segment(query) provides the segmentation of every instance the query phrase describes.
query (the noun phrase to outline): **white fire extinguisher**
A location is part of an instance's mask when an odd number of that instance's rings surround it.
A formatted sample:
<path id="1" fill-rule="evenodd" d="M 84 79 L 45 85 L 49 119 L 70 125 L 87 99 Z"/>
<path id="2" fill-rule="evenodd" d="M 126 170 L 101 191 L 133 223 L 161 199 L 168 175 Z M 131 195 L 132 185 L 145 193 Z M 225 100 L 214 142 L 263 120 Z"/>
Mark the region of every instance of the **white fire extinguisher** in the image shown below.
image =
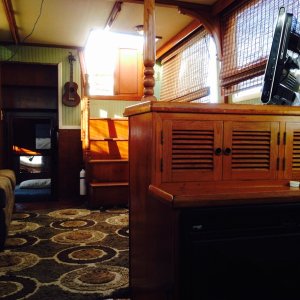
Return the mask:
<path id="1" fill-rule="evenodd" d="M 80 172 L 80 195 L 82 196 L 86 195 L 86 188 L 85 175 L 85 171 L 83 168 Z"/>

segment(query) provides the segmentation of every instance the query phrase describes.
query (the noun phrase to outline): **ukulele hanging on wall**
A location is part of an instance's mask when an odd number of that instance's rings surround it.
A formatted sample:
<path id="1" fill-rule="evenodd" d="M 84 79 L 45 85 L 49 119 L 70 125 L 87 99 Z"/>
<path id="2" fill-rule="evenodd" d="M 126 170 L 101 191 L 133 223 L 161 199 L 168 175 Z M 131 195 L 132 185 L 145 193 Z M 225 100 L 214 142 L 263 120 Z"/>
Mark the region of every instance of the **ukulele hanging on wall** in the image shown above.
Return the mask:
<path id="1" fill-rule="evenodd" d="M 77 106 L 80 102 L 80 98 L 78 94 L 77 93 L 78 85 L 73 80 L 73 62 L 76 61 L 76 60 L 72 54 L 71 52 L 68 58 L 70 66 L 70 81 L 65 83 L 64 88 L 64 92 L 62 100 L 63 104 L 67 106 Z"/>

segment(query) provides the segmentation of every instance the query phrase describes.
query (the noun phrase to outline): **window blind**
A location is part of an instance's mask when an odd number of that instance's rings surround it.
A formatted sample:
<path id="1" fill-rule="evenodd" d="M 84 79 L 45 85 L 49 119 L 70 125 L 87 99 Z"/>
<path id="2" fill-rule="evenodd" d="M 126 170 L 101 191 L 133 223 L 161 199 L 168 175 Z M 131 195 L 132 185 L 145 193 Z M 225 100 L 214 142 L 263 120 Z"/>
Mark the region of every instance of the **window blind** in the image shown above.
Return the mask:
<path id="1" fill-rule="evenodd" d="M 270 50 L 275 25 L 280 7 L 285 6 L 288 12 L 292 13 L 299 19 L 299 13 L 300 9 L 299 0 L 254 0 L 250 1 L 244 1 L 226 12 L 221 17 L 221 21 L 223 32 L 223 55 L 221 69 L 221 84 L 225 96 L 248 88 L 262 85 L 263 76 Z"/>
<path id="2" fill-rule="evenodd" d="M 172 52 L 162 59 L 162 78 L 160 98 L 161 101 L 192 102 L 209 102 L 208 74 L 209 62 L 209 40 L 210 36 L 206 30 L 203 28 Z"/>

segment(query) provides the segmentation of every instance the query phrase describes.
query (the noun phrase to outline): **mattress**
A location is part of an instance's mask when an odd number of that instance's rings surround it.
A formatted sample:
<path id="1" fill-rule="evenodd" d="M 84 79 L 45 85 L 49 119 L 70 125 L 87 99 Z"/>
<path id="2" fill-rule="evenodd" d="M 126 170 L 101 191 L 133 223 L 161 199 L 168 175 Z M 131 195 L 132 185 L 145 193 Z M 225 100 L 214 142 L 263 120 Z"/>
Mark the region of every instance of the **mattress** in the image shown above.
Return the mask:
<path id="1" fill-rule="evenodd" d="M 51 198 L 51 188 L 20 188 L 18 184 L 15 189 L 15 200 L 16 202 L 21 201 L 29 201 L 46 200 L 50 200 Z"/>

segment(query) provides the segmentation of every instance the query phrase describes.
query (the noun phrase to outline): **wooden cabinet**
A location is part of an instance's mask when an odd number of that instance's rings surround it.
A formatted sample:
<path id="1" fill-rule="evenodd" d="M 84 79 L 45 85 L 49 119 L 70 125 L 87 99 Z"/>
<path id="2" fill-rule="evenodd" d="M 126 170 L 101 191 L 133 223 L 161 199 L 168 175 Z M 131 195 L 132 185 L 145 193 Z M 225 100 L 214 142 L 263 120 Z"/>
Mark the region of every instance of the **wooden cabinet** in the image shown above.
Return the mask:
<path id="1" fill-rule="evenodd" d="M 114 94 L 122 96 L 141 97 L 143 96 L 143 59 L 142 52 L 137 49 L 123 48 L 118 49 L 118 61 L 115 72 L 115 79 Z"/>
<path id="2" fill-rule="evenodd" d="M 279 131 L 279 122 L 275 122 L 271 121 L 267 122 L 261 121 L 257 121 L 253 117 L 251 121 L 230 121 L 224 122 L 224 130 L 223 137 L 224 141 L 223 146 L 223 178 L 226 180 L 253 179 L 257 180 L 262 179 L 276 179 L 277 162 L 279 151 L 278 137 Z"/>
<path id="3" fill-rule="evenodd" d="M 176 298 L 174 293 L 173 299 L 207 300 L 216 299 L 254 299 L 255 295 L 259 294 L 267 299 L 280 299 L 284 298 L 293 299 L 297 286 L 298 272 L 300 264 L 298 253 L 300 249 L 300 235 L 299 226 L 291 224 L 299 224 L 299 204 L 289 205 L 281 205 L 255 205 L 196 209 L 180 211 L 180 227 L 178 237 L 180 241 L 180 258 L 178 266 L 181 271 L 179 275 L 180 284 Z M 170 243 L 169 251 L 175 246 Z"/>
<path id="4" fill-rule="evenodd" d="M 285 132 L 283 136 L 283 142 L 285 146 L 285 155 L 282 161 L 282 164 L 284 168 L 284 178 L 291 178 L 296 180 L 300 179 L 300 122 L 287 122 L 286 125 Z"/>
<path id="5" fill-rule="evenodd" d="M 223 262 L 222 255 L 240 255 L 241 260 L 233 260 L 237 267 L 237 272 L 245 272 L 238 266 L 249 260 L 268 258 L 268 252 L 276 253 L 273 257 L 270 265 L 261 268 L 262 273 L 280 257 L 280 243 L 288 243 L 291 247 L 299 242 L 298 221 L 295 230 L 284 226 L 293 224 L 293 209 L 299 209 L 300 190 L 289 187 L 289 180 L 300 180 L 299 166 L 300 144 L 300 111 L 298 107 L 216 104 L 195 104 L 160 102 L 146 102 L 139 105 L 126 108 L 125 115 L 129 117 L 130 136 L 129 141 L 130 223 L 130 286 L 133 300 L 199 299 L 200 295 L 202 278 L 209 293 L 215 287 L 214 272 L 220 264 L 211 265 L 206 263 L 206 253 L 210 262 Z M 263 246 L 264 253 L 260 258 L 248 251 L 250 245 L 257 254 Z M 272 278 L 280 278 L 281 266 L 276 265 Z M 247 241 L 247 246 L 243 245 L 243 237 L 250 229 L 253 234 Z M 228 241 L 224 241 L 225 226 L 231 227 Z M 236 239 L 235 233 L 242 227 L 246 230 L 240 235 L 241 239 Z M 209 279 L 200 272 L 204 266 L 210 272 Z M 289 264 L 293 264 L 288 251 L 283 252 Z M 265 243 L 261 237 L 270 233 L 267 240 L 271 243 Z M 297 237 L 290 239 L 290 234 L 296 232 Z M 224 252 L 219 252 L 219 245 L 224 246 Z M 271 228 L 270 232 L 264 231 L 267 226 Z M 276 236 L 284 231 L 285 236 Z M 212 240 L 217 246 L 212 249 Z M 277 249 L 272 252 L 271 244 Z M 220 240 L 214 240 L 219 233 Z M 205 215 L 208 208 L 210 215 Z M 219 207 L 223 211 L 217 213 Z M 219 272 L 218 278 L 223 279 Z"/>
<path id="6" fill-rule="evenodd" d="M 244 121 L 240 122 L 236 121 L 222 121 L 204 120 L 205 116 L 200 118 L 194 115 L 194 120 L 178 118 L 163 121 L 162 140 L 162 182 L 191 181 L 195 180 L 200 181 L 210 181 L 238 179 L 275 179 L 276 175 L 276 165 L 278 154 L 277 136 L 279 131 L 279 122 Z"/>
<path id="7" fill-rule="evenodd" d="M 143 96 L 144 85 L 143 84 L 144 71 L 143 54 L 141 49 L 129 48 L 120 48 L 116 51 L 115 59 L 110 63 L 115 65 L 113 74 L 106 74 L 89 76 L 89 82 L 90 92 L 88 97 L 91 99 L 100 99 L 109 100 L 107 99 L 122 100 L 139 101 Z"/>
<path id="8" fill-rule="evenodd" d="M 162 182 L 192 181 L 195 177 L 199 180 L 220 180 L 222 177 L 222 158 L 223 140 L 222 136 L 223 128 L 223 123 L 220 121 L 216 121 L 184 120 L 180 118 L 169 120 L 163 120 L 163 124 L 161 144 L 162 144 Z M 220 153 L 217 152 L 219 148 Z"/>
<path id="9" fill-rule="evenodd" d="M 163 183 L 201 181 L 209 182 L 214 181 L 255 180 L 300 179 L 300 153 L 299 149 L 300 129 L 299 123 L 293 116 L 283 118 L 279 116 L 246 116 L 240 117 L 235 114 L 219 115 L 203 114 L 193 114 L 187 115 L 158 113 L 153 115 L 155 126 L 153 133 L 156 146 L 153 154 L 156 158 L 156 170 L 153 174 L 155 182 Z"/>

